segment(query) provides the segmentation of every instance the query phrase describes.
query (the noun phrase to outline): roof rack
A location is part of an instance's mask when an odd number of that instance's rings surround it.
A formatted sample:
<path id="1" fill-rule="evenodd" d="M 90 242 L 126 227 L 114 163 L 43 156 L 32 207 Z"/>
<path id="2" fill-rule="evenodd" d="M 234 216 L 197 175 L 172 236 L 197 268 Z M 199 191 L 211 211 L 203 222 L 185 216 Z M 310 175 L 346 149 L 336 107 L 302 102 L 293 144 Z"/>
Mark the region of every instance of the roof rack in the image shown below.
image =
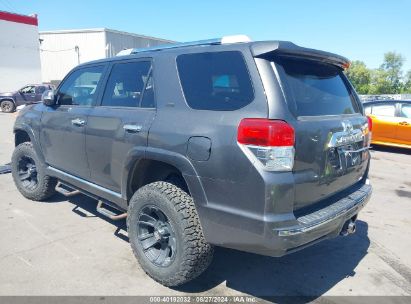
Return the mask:
<path id="1" fill-rule="evenodd" d="M 121 56 L 139 53 L 144 52 L 154 51 L 158 51 L 166 49 L 171 49 L 184 47 L 191 46 L 215 45 L 250 42 L 252 40 L 248 36 L 244 35 L 235 35 L 231 36 L 225 36 L 221 38 L 202 40 L 172 44 L 165 44 L 157 46 L 145 48 L 141 48 L 127 49 L 120 51 L 116 56 Z"/>

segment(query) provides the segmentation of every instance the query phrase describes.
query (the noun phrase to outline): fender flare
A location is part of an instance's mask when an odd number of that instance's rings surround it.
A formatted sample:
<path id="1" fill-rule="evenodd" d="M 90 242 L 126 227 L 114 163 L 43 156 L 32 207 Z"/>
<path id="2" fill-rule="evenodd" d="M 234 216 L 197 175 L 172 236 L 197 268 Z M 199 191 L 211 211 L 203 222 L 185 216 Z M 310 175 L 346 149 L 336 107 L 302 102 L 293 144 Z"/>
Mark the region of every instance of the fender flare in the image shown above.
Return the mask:
<path id="1" fill-rule="evenodd" d="M 144 159 L 160 161 L 173 166 L 181 172 L 185 180 L 196 205 L 203 206 L 207 204 L 207 200 L 201 180 L 197 173 L 196 169 L 188 158 L 181 154 L 160 148 L 146 147 L 136 147 L 131 150 L 126 157 L 121 188 L 122 197 L 124 200 L 128 200 L 127 191 L 128 184 L 131 177 L 132 171 L 136 163 L 141 160 Z"/>
<path id="2" fill-rule="evenodd" d="M 27 133 L 33 145 L 33 147 L 38 157 L 39 157 L 43 164 L 45 164 L 45 160 L 44 156 L 40 147 L 38 138 L 36 137 L 34 132 L 32 128 L 28 125 L 24 123 L 19 123 L 15 125 L 13 129 L 13 133 L 15 134 L 19 131 L 23 131 Z"/>

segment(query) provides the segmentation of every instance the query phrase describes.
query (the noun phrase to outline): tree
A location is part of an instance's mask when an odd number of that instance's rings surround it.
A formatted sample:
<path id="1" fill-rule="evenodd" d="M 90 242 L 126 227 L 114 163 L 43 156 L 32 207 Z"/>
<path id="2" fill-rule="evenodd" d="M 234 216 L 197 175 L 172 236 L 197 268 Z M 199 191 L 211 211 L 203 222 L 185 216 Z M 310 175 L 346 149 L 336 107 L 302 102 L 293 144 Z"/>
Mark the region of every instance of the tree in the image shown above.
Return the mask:
<path id="1" fill-rule="evenodd" d="M 377 69 L 372 71 L 372 75 L 370 87 L 369 94 L 375 95 L 382 94 L 391 94 L 396 93 L 392 90 L 392 86 L 388 78 L 388 74 L 385 70 L 381 69 Z"/>
<path id="2" fill-rule="evenodd" d="M 384 61 L 381 65 L 376 74 L 377 78 L 377 85 L 384 84 L 384 91 L 379 94 L 397 94 L 401 92 L 402 86 L 402 67 L 405 60 L 403 56 L 394 52 L 389 52 L 384 54 Z"/>
<path id="3" fill-rule="evenodd" d="M 370 94 L 374 95 L 385 94 L 390 94 L 411 93 L 411 69 L 404 77 L 402 69 L 405 59 L 402 55 L 395 52 L 389 52 L 384 54 L 384 60 L 378 69 L 368 69 L 364 62 L 360 61 L 353 61 L 350 67 L 345 73 L 354 87 L 359 94 Z"/>
<path id="4" fill-rule="evenodd" d="M 351 64 L 350 68 L 347 70 L 346 74 L 352 84 L 356 90 L 358 94 L 368 94 L 370 89 L 371 75 L 371 71 L 366 66 L 364 62 L 360 61 L 353 61 Z"/>
<path id="5" fill-rule="evenodd" d="M 409 70 L 406 75 L 404 79 L 403 90 L 402 88 L 402 93 L 406 93 L 411 94 L 411 70 Z"/>

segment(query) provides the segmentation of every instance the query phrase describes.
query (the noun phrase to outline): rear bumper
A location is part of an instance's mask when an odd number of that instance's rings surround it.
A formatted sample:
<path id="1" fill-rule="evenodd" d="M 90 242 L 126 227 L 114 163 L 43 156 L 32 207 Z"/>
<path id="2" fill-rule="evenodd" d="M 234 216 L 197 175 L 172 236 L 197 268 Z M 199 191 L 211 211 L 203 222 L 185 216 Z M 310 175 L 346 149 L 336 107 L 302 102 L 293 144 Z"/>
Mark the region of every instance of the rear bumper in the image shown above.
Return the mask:
<path id="1" fill-rule="evenodd" d="M 360 185 L 349 192 L 342 198 L 334 201 L 325 207 L 297 216 L 293 212 L 279 213 L 266 213 L 261 216 L 255 213 L 241 212 L 234 208 L 223 208 L 218 205 L 210 204 L 200 209 L 200 217 L 207 241 L 215 245 L 270 256 L 282 256 L 309 246 L 322 240 L 338 236 L 342 230 L 344 225 L 348 220 L 356 218 L 359 212 L 369 200 L 372 192 L 372 186 L 367 183 Z"/>
<path id="2" fill-rule="evenodd" d="M 276 246 L 274 247 L 269 245 L 270 242 L 267 242 L 267 249 L 273 249 L 270 255 L 277 256 L 281 256 L 298 250 L 313 244 L 321 240 L 338 236 L 342 230 L 345 223 L 351 219 L 356 219 L 357 215 L 369 200 L 372 193 L 372 186 L 365 183 L 362 187 L 349 195 L 322 209 L 316 211 L 312 213 L 297 217 L 295 223 L 289 226 L 272 229 L 274 236 Z"/>
<path id="3" fill-rule="evenodd" d="M 306 215 L 301 216 L 297 218 L 297 224 L 294 226 L 285 228 L 275 229 L 273 230 L 281 237 L 287 237 L 307 233 L 310 231 L 317 230 L 327 225 L 336 221 L 340 218 L 346 219 L 347 214 L 350 218 L 353 213 L 357 213 L 367 202 L 372 192 L 372 187 L 368 184 L 364 184 L 361 188 L 344 198 L 339 200 L 327 207 Z"/>

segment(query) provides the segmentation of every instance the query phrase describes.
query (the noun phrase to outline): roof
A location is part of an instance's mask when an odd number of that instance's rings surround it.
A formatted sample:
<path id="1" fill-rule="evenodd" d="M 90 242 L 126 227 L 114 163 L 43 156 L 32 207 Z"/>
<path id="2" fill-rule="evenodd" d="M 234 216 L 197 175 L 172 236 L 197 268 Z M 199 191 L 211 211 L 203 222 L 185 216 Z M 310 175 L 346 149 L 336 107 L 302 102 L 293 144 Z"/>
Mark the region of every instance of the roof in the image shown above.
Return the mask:
<path id="1" fill-rule="evenodd" d="M 31 16 L 7 12 L 5 11 L 0 11 L 0 20 L 8 21 L 23 24 L 38 26 L 38 20 L 37 15 L 29 15 Z"/>
<path id="2" fill-rule="evenodd" d="M 308 60 L 316 60 L 335 65 L 343 69 L 349 65 L 349 60 L 339 55 L 318 50 L 301 47 L 288 41 L 258 41 L 254 42 L 250 41 L 240 42 L 224 42 L 224 37 L 218 39 L 202 40 L 169 45 L 164 45 L 140 49 L 129 49 L 128 51 L 132 50 L 130 55 L 118 56 L 94 61 L 82 64 L 85 65 L 92 63 L 115 61 L 134 58 L 149 57 L 159 53 L 173 53 L 182 54 L 191 50 L 200 48 L 205 52 L 209 50 L 216 50 L 217 47 L 220 50 L 231 50 L 235 49 L 242 50 L 246 49 L 250 50 L 253 56 L 264 58 L 274 55 L 279 55 L 283 56 L 304 58 Z M 243 35 L 237 35 L 238 37 Z"/>
<path id="3" fill-rule="evenodd" d="M 74 29 L 62 30 L 40 31 L 39 33 L 40 35 L 59 34 L 63 34 L 84 33 L 89 33 L 104 32 L 108 32 L 116 34 L 126 35 L 140 38 L 151 39 L 159 41 L 162 41 L 166 43 L 174 43 L 175 41 L 160 38 L 149 36 L 132 33 L 105 28 L 89 28 L 87 29 Z"/>
<path id="4" fill-rule="evenodd" d="M 184 49 L 201 46 L 224 45 L 230 45 L 234 44 L 241 45 L 248 45 L 254 57 L 268 58 L 274 55 L 280 55 L 284 57 L 294 57 L 303 58 L 309 60 L 316 60 L 335 65 L 343 69 L 349 68 L 350 63 L 348 59 L 339 55 L 323 51 L 301 47 L 289 41 L 262 41 L 252 42 L 248 36 L 242 35 L 235 35 L 233 36 L 227 36 L 220 38 L 188 42 L 173 44 L 169 44 L 146 48 L 140 49 L 131 49 L 131 54 L 137 54 L 145 52 L 162 51 L 173 49 Z"/>

